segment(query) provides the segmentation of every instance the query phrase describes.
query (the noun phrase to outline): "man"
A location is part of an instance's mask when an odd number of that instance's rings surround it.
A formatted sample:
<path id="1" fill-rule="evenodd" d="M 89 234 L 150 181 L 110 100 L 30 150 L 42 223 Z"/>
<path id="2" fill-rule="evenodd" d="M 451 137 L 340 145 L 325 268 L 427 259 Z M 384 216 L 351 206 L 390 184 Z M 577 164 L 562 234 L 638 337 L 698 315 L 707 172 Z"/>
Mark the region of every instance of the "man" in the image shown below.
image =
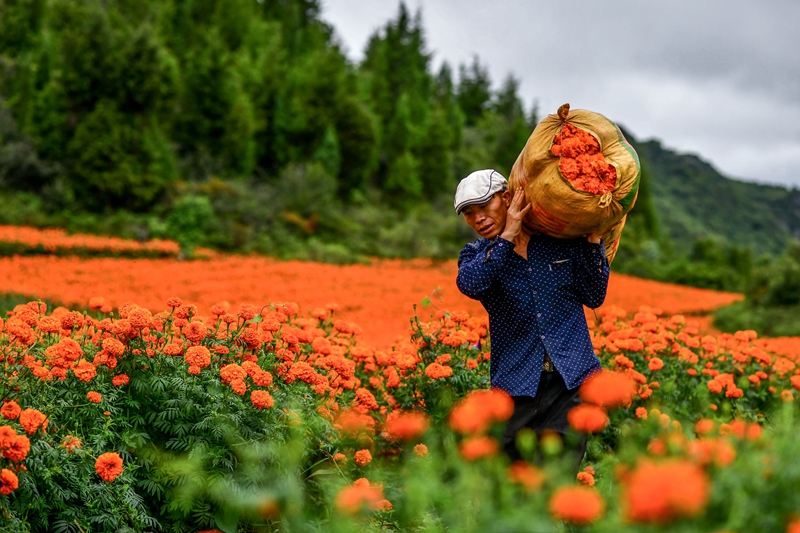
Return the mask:
<path id="1" fill-rule="evenodd" d="M 592 346 L 583 307 L 597 308 L 605 299 L 609 269 L 600 235 L 592 234 L 585 239 L 559 239 L 523 229 L 523 218 L 530 208 L 522 187 L 511 193 L 505 178 L 494 170 L 479 170 L 460 181 L 454 200 L 454 208 L 481 237 L 463 248 L 459 256 L 457 284 L 462 293 L 481 302 L 489 314 L 491 338 L 491 386 L 507 391 L 514 399 L 514 412 L 507 425 L 502 446 L 512 460 L 521 458 L 515 443 L 516 433 L 525 426 L 540 434 L 546 430 L 557 432 L 563 438 L 569 430 L 566 413 L 579 403 L 578 386 L 591 374 L 601 368 Z M 579 467 L 585 453 L 586 435 L 571 444 L 565 441 Z"/>

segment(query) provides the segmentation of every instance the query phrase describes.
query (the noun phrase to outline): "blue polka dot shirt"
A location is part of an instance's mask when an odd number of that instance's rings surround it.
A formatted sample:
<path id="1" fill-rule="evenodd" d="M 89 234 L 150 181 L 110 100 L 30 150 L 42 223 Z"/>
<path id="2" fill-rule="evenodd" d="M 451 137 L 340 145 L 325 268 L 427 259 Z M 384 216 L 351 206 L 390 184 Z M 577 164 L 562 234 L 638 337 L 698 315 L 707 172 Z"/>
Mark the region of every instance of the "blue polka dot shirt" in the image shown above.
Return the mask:
<path id="1" fill-rule="evenodd" d="M 535 396 L 542 371 L 545 352 L 549 355 L 569 390 L 579 386 L 586 377 L 601 367 L 593 349 L 583 307 L 597 308 L 604 302 L 608 283 L 609 267 L 602 244 L 593 244 L 584 239 L 558 239 L 534 232 L 530 239 L 527 250 L 527 260 L 514 251 L 514 244 L 502 238 L 480 239 L 465 246 L 461 251 L 458 264 L 457 286 L 463 294 L 482 303 L 489 315 L 491 338 L 491 385 L 504 390 L 513 396 Z"/>

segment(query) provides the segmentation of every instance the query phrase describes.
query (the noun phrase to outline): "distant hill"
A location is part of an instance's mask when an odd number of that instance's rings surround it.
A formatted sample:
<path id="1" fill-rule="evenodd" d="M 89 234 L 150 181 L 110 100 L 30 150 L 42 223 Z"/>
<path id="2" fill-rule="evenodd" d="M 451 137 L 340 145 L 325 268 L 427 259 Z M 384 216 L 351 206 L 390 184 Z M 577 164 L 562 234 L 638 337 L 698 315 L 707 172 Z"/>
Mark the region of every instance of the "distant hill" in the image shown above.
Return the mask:
<path id="1" fill-rule="evenodd" d="M 670 239 L 676 251 L 685 251 L 699 238 L 715 238 L 723 243 L 752 248 L 756 253 L 773 255 L 781 253 L 792 238 L 800 239 L 800 190 L 733 180 L 722 175 L 712 166 L 695 155 L 678 153 L 664 147 L 656 140 L 638 142 L 626 132 L 626 136 L 634 145 L 649 173 L 649 192 L 662 234 Z"/>

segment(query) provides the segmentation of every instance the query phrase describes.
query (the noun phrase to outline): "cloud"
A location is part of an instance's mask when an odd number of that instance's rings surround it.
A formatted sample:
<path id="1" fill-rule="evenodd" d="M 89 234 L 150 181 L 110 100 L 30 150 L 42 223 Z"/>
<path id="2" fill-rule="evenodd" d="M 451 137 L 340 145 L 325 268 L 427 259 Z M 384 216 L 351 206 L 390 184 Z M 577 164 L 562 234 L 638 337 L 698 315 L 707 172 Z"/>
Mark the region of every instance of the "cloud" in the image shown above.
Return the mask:
<path id="1" fill-rule="evenodd" d="M 435 64 L 445 60 L 453 64 L 468 63 L 475 54 L 488 66 L 496 85 L 510 72 L 522 80 L 520 92 L 528 106 L 536 98 L 543 113 L 553 112 L 563 102 L 598 111 L 628 128 L 638 138 L 658 138 L 668 147 L 698 154 L 729 176 L 756 181 L 800 185 L 800 53 L 800 34 L 794 26 L 800 18 L 800 2 L 785 0 L 700 0 L 586 2 L 582 0 L 543 1 L 509 0 L 419 0 L 406 2 L 410 10 L 421 8 L 429 49 L 434 52 Z M 399 3 L 373 0 L 327 0 L 323 5 L 323 17 L 331 21 L 355 60 L 360 59 L 369 34 L 396 15 Z"/>

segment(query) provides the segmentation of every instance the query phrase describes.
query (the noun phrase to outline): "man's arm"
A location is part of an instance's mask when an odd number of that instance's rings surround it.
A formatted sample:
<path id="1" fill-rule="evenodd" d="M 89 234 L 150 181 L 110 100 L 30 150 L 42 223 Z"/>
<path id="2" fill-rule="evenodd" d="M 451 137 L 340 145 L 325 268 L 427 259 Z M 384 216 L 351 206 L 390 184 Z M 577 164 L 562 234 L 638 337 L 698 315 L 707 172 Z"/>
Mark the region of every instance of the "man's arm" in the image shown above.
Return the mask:
<path id="1" fill-rule="evenodd" d="M 591 238 L 586 241 L 580 241 L 576 247 L 576 256 L 573 261 L 573 274 L 579 297 L 583 305 L 592 308 L 599 307 L 604 302 L 606 295 L 610 270 L 602 241 L 598 238 Z"/>
<path id="2" fill-rule="evenodd" d="M 484 249 L 477 242 L 468 244 L 460 253 L 458 264 L 458 273 L 456 281 L 459 290 L 465 295 L 473 299 L 480 299 L 489 288 L 497 277 L 502 264 L 510 254 L 514 252 L 514 244 L 502 238 L 498 238 L 496 243 L 491 244 Z"/>

